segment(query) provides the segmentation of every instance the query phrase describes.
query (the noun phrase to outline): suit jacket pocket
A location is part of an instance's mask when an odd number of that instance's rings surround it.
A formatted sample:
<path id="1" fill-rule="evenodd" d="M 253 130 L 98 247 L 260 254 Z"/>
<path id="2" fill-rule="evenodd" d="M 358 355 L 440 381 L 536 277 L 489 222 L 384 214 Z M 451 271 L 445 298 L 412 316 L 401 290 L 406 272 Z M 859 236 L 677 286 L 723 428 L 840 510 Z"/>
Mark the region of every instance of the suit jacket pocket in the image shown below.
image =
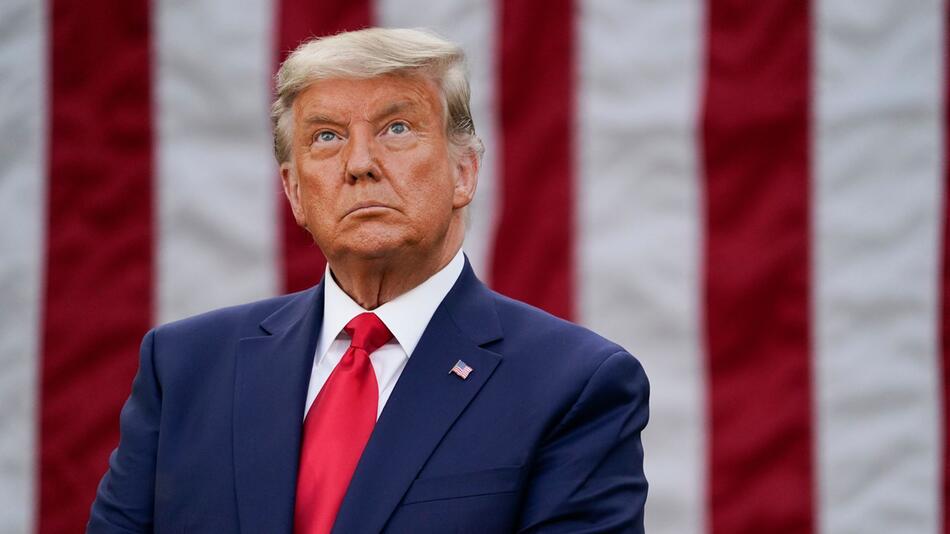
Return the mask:
<path id="1" fill-rule="evenodd" d="M 410 487 L 401 503 L 406 504 L 500 493 L 515 492 L 519 488 L 521 481 L 522 467 L 505 467 L 473 472 L 416 479 Z"/>

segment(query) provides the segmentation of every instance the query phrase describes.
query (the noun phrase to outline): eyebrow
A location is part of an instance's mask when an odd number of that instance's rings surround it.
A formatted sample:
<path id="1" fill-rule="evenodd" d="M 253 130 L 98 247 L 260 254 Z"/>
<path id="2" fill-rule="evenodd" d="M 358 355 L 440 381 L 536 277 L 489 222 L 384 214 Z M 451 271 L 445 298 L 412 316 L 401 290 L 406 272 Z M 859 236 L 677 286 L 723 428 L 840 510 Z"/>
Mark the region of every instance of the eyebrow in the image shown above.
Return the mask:
<path id="1" fill-rule="evenodd" d="M 307 124 L 323 123 L 330 124 L 337 126 L 343 126 L 343 123 L 336 119 L 327 115 L 318 114 L 314 114 L 305 118 L 304 122 Z"/>
<path id="2" fill-rule="evenodd" d="M 374 115 L 370 120 L 374 122 L 386 117 L 403 111 L 414 106 L 414 102 L 407 100 L 393 102 L 387 106 L 380 112 Z M 341 127 L 345 124 L 338 119 L 327 115 L 317 113 L 310 115 L 303 120 L 307 124 L 328 124 Z"/>
<path id="3" fill-rule="evenodd" d="M 386 117 L 403 111 L 413 106 L 413 102 L 409 100 L 404 100 L 395 102 L 389 105 L 380 112 L 372 117 L 372 123 Z"/>

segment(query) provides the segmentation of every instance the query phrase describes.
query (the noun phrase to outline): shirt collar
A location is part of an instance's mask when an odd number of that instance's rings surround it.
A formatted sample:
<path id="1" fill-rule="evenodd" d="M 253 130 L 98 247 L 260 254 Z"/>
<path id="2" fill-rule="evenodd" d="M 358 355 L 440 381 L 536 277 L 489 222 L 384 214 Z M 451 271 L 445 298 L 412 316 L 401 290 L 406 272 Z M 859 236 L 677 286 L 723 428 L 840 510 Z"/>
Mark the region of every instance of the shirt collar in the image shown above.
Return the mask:
<path id="1" fill-rule="evenodd" d="M 388 328 L 407 356 L 411 355 L 436 309 L 460 276 L 464 266 L 464 256 L 461 248 L 452 260 L 444 267 L 418 286 L 371 311 L 377 315 Z M 341 289 L 332 276 L 328 264 L 324 279 L 325 293 L 323 323 L 321 331 L 318 358 L 323 355 L 348 322 L 356 316 L 367 311 L 363 308 Z"/>

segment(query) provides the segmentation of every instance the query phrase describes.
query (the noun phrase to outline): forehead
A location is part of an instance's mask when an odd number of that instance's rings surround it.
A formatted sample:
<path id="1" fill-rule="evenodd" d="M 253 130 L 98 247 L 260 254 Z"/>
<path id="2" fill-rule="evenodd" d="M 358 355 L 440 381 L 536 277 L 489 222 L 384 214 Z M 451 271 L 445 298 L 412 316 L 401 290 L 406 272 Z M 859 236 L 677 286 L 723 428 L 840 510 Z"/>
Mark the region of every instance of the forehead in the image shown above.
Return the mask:
<path id="1" fill-rule="evenodd" d="M 369 118 L 378 113 L 397 106 L 401 111 L 441 116 L 441 103 L 438 86 L 430 79 L 421 76 L 399 75 L 386 75 L 365 79 L 337 78 L 318 80 L 309 85 L 294 101 L 294 114 L 300 121 L 312 116 L 337 116 L 348 119 L 357 118 Z"/>

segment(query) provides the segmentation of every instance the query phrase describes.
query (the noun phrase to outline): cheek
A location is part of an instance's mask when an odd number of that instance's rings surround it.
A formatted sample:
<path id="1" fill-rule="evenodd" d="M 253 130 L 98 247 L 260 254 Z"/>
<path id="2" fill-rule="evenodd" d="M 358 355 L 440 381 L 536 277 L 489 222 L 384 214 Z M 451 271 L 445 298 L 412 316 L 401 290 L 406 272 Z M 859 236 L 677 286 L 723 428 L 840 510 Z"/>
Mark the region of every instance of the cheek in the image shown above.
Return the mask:
<path id="1" fill-rule="evenodd" d="M 322 233 L 332 227 L 334 219 L 334 214 L 338 211 L 333 201 L 338 198 L 339 192 L 333 189 L 336 181 L 329 177 L 329 169 L 325 169 L 320 165 L 309 164 L 301 167 L 299 176 L 300 200 L 301 208 L 308 229 L 312 232 L 318 232 Z"/>
<path id="2" fill-rule="evenodd" d="M 309 203 L 322 203 L 332 197 L 329 193 L 338 180 L 334 179 L 335 165 L 329 165 L 325 162 L 310 162 L 301 167 L 300 173 L 300 183 L 302 198 Z"/>
<path id="3" fill-rule="evenodd" d="M 452 198 L 454 193 L 454 183 L 451 167 L 445 159 L 440 157 L 433 157 L 429 158 L 421 158 L 404 170 L 410 190 L 411 198 L 416 198 L 423 208 L 428 208 L 429 211 L 440 212 L 444 211 L 445 207 L 451 207 Z"/>

